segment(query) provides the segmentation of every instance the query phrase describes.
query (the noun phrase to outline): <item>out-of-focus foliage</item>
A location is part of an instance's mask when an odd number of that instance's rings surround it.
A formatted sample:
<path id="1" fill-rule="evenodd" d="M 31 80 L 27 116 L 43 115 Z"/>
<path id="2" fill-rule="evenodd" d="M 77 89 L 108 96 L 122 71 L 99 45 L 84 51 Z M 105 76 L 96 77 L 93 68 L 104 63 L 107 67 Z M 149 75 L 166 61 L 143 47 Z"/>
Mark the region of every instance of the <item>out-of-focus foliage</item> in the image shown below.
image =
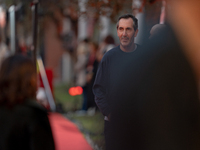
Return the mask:
<path id="1" fill-rule="evenodd" d="M 116 22 L 116 20 L 120 13 L 132 13 L 132 5 L 134 0 L 0 0 L 1 3 L 5 4 L 6 7 L 9 8 L 9 6 L 14 4 L 17 5 L 20 3 L 24 5 L 27 9 L 29 8 L 30 10 L 31 3 L 39 1 L 39 11 L 42 16 L 47 15 L 53 18 L 54 18 L 54 14 L 55 10 L 58 10 L 64 15 L 70 16 L 73 20 L 77 20 L 79 16 L 83 14 L 88 16 L 92 16 L 96 20 L 98 20 L 100 15 L 105 15 L 111 18 L 112 21 Z M 143 8 L 146 5 L 154 3 L 156 1 L 162 1 L 160 0 L 140 0 Z M 84 11 L 80 9 L 80 1 L 85 7 Z"/>
<path id="2" fill-rule="evenodd" d="M 79 2 L 81 0 L 38 0 L 40 5 L 40 7 L 43 11 L 43 13 L 48 14 L 52 13 L 52 12 L 55 8 L 60 10 L 62 12 L 69 13 L 74 12 L 78 13 L 73 17 L 76 17 L 82 14 L 90 15 L 93 14 L 98 20 L 99 15 L 105 15 L 111 18 L 111 20 L 115 20 L 116 16 L 121 12 L 131 12 L 132 0 L 85 0 L 85 6 L 87 11 L 80 11 L 80 7 Z M 2 3 L 6 5 L 7 9 L 8 8 L 12 5 L 16 5 L 20 3 L 21 3 L 27 7 L 29 7 L 34 0 L 3 0 Z"/>

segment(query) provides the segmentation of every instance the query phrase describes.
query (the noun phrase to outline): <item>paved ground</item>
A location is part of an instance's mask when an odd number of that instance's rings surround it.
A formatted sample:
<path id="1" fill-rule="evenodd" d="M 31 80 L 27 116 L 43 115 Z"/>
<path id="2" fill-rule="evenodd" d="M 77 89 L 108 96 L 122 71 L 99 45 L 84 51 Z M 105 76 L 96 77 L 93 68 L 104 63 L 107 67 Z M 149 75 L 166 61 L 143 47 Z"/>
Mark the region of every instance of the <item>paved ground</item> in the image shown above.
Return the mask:
<path id="1" fill-rule="evenodd" d="M 56 149 L 57 150 L 92 150 L 92 148 L 88 143 L 81 132 L 80 131 L 75 124 L 58 113 L 49 113 L 49 119 L 51 126 L 54 138 Z"/>

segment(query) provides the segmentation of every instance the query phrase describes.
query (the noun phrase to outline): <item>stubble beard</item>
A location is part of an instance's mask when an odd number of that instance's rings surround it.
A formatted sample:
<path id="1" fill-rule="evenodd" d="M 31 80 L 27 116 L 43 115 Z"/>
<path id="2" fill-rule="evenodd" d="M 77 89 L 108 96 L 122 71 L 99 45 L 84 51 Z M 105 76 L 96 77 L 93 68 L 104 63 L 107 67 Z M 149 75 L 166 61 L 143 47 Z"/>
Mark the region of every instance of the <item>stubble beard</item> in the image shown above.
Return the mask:
<path id="1" fill-rule="evenodd" d="M 120 40 L 120 45 L 125 49 L 131 48 L 134 44 L 133 45 L 134 41 L 135 40 L 128 39 L 130 38 L 124 37 L 127 38 L 127 42 L 123 42 L 123 38 L 124 39 L 123 37 L 121 41 Z"/>
<path id="2" fill-rule="evenodd" d="M 122 37 L 120 43 L 122 47 L 128 47 L 126 46 L 130 45 L 130 39 L 127 37 Z M 125 39 L 125 43 L 124 41 Z"/>

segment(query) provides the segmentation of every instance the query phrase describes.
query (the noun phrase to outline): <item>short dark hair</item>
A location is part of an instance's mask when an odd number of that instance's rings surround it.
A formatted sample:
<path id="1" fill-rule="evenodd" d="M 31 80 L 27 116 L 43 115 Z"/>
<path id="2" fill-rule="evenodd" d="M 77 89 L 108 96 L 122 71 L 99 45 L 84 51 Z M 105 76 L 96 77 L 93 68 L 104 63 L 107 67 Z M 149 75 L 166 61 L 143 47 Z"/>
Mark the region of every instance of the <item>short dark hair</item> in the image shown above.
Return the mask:
<path id="1" fill-rule="evenodd" d="M 123 14 L 125 15 L 121 15 L 118 19 L 117 23 L 117 27 L 118 29 L 120 19 L 126 19 L 131 18 L 132 19 L 134 23 L 133 27 L 135 31 L 138 29 L 138 19 L 134 16 L 131 14 Z"/>

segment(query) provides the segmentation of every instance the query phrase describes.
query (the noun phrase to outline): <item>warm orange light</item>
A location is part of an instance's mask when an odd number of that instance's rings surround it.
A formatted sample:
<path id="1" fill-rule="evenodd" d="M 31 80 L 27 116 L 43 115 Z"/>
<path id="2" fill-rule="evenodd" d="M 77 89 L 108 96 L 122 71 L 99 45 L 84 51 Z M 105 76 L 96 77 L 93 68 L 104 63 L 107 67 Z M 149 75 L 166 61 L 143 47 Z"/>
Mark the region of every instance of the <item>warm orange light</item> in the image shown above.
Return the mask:
<path id="1" fill-rule="evenodd" d="M 71 87 L 68 92 L 70 92 L 68 93 L 72 96 L 80 95 L 84 92 L 83 91 L 82 87 L 78 86 L 74 87 Z"/>
<path id="2" fill-rule="evenodd" d="M 74 89 L 74 87 L 71 87 L 68 92 L 70 92 L 68 93 L 72 96 L 75 96 Z"/>
<path id="3" fill-rule="evenodd" d="M 82 87 L 78 86 L 76 88 L 77 95 L 81 95 L 83 92 L 83 91 Z"/>

